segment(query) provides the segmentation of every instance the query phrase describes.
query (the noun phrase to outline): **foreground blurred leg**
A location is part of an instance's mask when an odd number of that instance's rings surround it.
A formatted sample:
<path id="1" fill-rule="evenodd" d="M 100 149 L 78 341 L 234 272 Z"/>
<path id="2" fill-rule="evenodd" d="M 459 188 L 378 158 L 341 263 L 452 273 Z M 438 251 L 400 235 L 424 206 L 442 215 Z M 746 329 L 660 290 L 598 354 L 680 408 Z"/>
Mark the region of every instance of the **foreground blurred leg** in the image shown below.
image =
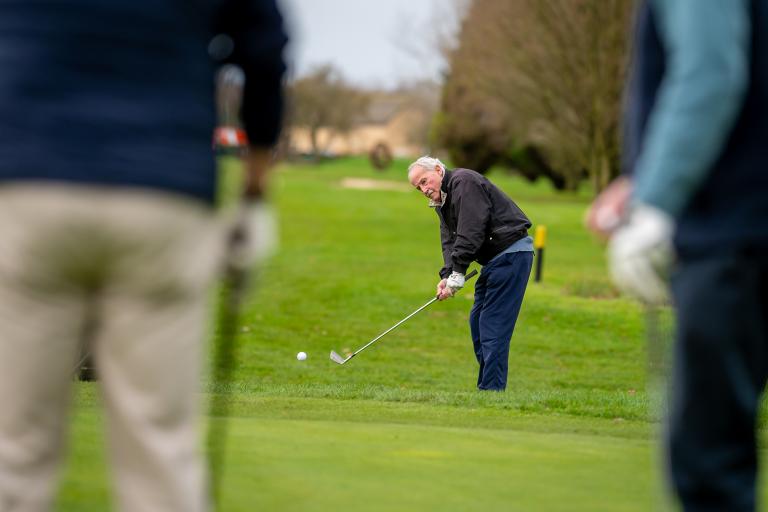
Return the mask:
<path id="1" fill-rule="evenodd" d="M 714 254 L 711 258 L 683 262 L 672 283 L 678 315 L 678 328 L 670 418 L 670 458 L 672 479 L 686 511 L 712 510 L 755 511 L 757 463 L 756 423 L 761 394 L 768 374 L 768 267 L 765 257 L 752 260 Z"/>
<path id="2" fill-rule="evenodd" d="M 28 194 L 26 190 L 9 187 L 0 192 L 0 278 L 0 444 L 0 510 L 7 512 L 49 511 L 55 491 L 57 470 L 63 451 L 72 372 L 77 359 L 83 314 L 83 294 L 75 291 L 60 270 L 65 269 L 75 254 L 81 254 L 82 243 L 67 244 L 67 240 L 74 242 L 75 234 L 63 240 L 56 236 L 61 233 L 60 224 L 67 219 L 67 208 L 47 194 Z"/>
<path id="3" fill-rule="evenodd" d="M 206 315 L 207 285 L 213 272 L 212 222 L 208 211 L 191 204 L 137 203 L 128 200 L 115 206 L 120 224 L 129 220 L 136 228 L 123 226 L 122 231 L 135 234 L 142 242 L 123 254 L 120 275 L 105 294 L 103 324 L 96 357 L 108 415 L 109 446 L 120 509 L 127 511 L 161 510 L 171 512 L 195 512 L 207 509 L 207 489 L 203 459 L 201 454 L 199 387 Z"/>

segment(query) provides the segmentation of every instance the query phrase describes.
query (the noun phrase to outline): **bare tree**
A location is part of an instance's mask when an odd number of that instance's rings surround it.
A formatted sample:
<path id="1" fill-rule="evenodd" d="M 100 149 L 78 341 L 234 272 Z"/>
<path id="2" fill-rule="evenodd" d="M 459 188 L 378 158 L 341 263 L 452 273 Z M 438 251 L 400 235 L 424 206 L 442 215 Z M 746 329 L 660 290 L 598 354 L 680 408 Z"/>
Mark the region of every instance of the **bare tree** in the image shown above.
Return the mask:
<path id="1" fill-rule="evenodd" d="M 459 47 L 452 54 L 449 80 L 444 91 L 443 106 L 455 124 L 462 121 L 455 116 L 474 111 L 484 139 L 495 141 L 497 158 L 523 147 L 535 147 L 539 155 L 560 175 L 568 189 L 574 189 L 585 173 L 590 177 L 596 190 L 600 190 L 618 170 L 619 160 L 618 120 L 625 73 L 629 24 L 633 3 L 626 0 L 474 0 L 463 25 Z M 457 100 L 470 104 L 458 109 L 449 102 Z M 506 136 L 488 137 L 487 132 L 504 131 Z"/>
<path id="2" fill-rule="evenodd" d="M 325 141 L 326 146 L 320 147 L 319 133 L 322 128 L 328 129 L 330 134 L 341 134 L 349 132 L 355 124 L 356 120 L 365 114 L 369 103 L 369 96 L 366 92 L 348 85 L 337 71 L 330 65 L 323 65 L 308 75 L 293 82 L 288 88 L 289 102 L 288 124 L 305 127 L 309 130 L 314 157 L 318 158 L 330 143 L 330 139 Z"/>
<path id="3" fill-rule="evenodd" d="M 449 68 L 450 55 L 458 43 L 458 36 L 461 23 L 471 3 L 471 0 L 443 0 L 434 5 L 427 19 L 418 21 L 403 15 L 397 24 L 398 29 L 392 38 L 392 44 L 401 51 L 402 62 L 409 63 L 416 69 L 429 71 L 423 74 L 417 82 L 423 80 L 432 81 L 438 79 L 431 70 L 437 69 L 439 74 L 444 74 Z"/>
<path id="4" fill-rule="evenodd" d="M 406 130 L 405 137 L 407 141 L 420 147 L 431 153 L 431 141 L 430 132 L 432 121 L 439 109 L 441 84 L 430 80 L 422 80 L 402 85 L 390 95 L 401 98 L 401 108 L 413 112 L 411 122 Z"/>

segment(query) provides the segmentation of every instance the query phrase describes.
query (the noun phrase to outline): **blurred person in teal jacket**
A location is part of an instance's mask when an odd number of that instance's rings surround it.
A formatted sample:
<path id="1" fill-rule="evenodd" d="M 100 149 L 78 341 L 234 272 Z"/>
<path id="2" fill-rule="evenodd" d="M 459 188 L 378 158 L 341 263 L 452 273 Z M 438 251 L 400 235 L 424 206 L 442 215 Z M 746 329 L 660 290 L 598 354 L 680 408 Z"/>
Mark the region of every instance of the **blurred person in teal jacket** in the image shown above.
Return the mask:
<path id="1" fill-rule="evenodd" d="M 608 237 L 611 273 L 620 288 L 650 304 L 668 301 L 668 278 L 677 321 L 668 431 L 669 476 L 685 511 L 752 511 L 756 508 L 757 450 L 756 432 L 758 407 L 768 374 L 768 157 L 765 135 L 768 131 L 768 2 L 761 0 L 650 0 L 641 2 L 637 15 L 635 51 L 627 97 L 624 140 L 625 177 L 619 178 L 594 202 L 586 221 L 593 230 Z"/>

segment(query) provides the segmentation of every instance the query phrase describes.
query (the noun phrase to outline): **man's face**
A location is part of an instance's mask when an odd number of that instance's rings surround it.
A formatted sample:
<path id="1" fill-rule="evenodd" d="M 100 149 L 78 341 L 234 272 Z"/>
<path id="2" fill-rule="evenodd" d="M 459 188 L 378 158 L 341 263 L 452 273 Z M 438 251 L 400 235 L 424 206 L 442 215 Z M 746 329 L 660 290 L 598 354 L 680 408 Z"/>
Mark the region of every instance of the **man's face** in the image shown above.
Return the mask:
<path id="1" fill-rule="evenodd" d="M 438 166 L 433 169 L 427 169 L 417 166 L 413 168 L 409 178 L 411 184 L 425 196 L 435 202 L 440 202 L 441 198 L 441 183 L 444 170 Z"/>

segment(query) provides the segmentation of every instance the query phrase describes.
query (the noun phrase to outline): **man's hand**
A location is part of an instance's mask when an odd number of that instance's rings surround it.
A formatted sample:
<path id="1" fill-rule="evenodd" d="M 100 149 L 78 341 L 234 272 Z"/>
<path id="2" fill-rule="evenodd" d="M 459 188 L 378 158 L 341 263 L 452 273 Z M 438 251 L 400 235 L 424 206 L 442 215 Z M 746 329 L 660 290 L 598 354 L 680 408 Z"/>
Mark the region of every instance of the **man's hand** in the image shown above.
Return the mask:
<path id="1" fill-rule="evenodd" d="M 640 203 L 632 209 L 626 223 L 616 230 L 609 243 L 609 264 L 613 280 L 621 290 L 649 304 L 660 304 L 668 301 L 668 290 L 667 279 L 674 255 L 671 241 L 674 225 L 672 218 L 666 213 L 655 207 Z"/>
<path id="2" fill-rule="evenodd" d="M 272 163 L 272 154 L 269 148 L 251 146 L 242 158 L 245 172 L 242 199 L 230 232 L 228 258 L 227 264 L 231 267 L 240 270 L 247 270 L 264 260 L 275 250 L 277 243 L 277 224 L 273 210 L 266 200 L 268 189 L 268 180 Z"/>
<path id="3" fill-rule="evenodd" d="M 454 295 L 454 291 L 447 286 L 447 279 L 442 279 L 438 284 L 436 294 L 438 300 L 442 301 L 448 299 Z"/>
<path id="4" fill-rule="evenodd" d="M 465 283 L 465 275 L 458 272 L 452 272 L 452 274 L 446 279 L 440 281 L 437 286 L 437 296 L 438 300 L 442 301 L 454 296 L 455 292 L 462 288 Z"/>
<path id="5" fill-rule="evenodd" d="M 625 212 L 632 190 L 632 183 L 627 177 L 619 177 L 610 184 L 604 191 L 599 194 L 590 207 L 586 215 L 585 223 L 590 230 L 604 240 L 609 238 L 614 230 L 618 228 L 625 214 Z"/>

